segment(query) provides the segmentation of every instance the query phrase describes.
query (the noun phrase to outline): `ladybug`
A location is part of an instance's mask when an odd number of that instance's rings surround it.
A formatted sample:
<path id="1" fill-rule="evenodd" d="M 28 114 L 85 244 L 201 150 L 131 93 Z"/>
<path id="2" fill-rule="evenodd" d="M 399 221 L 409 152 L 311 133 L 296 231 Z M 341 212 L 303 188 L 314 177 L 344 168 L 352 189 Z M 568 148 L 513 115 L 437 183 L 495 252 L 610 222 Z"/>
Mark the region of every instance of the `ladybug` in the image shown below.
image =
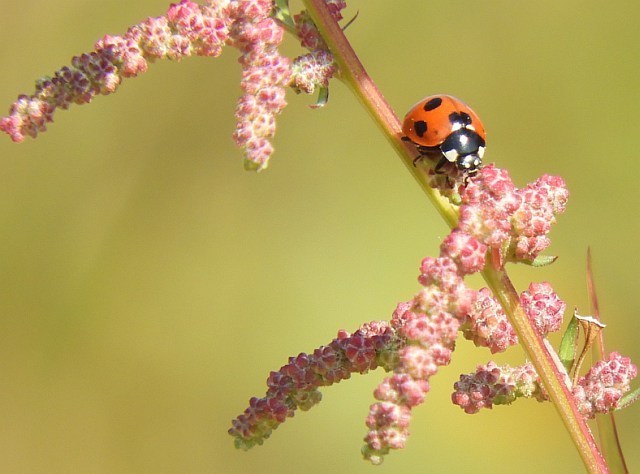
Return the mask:
<path id="1" fill-rule="evenodd" d="M 411 108 L 405 117 L 402 128 L 404 135 L 402 139 L 416 144 L 420 155 L 413 163 L 425 156 L 439 158 L 434 171 L 439 174 L 446 163 L 453 163 L 463 176 L 465 181 L 470 177 L 476 175 L 480 167 L 485 148 L 486 136 L 484 126 L 475 112 L 464 102 L 452 96 L 446 95 L 433 95 L 422 99 Z"/>

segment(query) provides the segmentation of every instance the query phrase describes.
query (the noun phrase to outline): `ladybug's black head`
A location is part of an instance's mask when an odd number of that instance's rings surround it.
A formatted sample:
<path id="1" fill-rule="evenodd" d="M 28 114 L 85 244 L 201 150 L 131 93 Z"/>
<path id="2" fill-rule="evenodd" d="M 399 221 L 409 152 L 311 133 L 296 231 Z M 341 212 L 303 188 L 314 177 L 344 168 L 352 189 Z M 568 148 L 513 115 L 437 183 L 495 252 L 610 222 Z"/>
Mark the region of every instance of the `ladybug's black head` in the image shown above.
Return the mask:
<path id="1" fill-rule="evenodd" d="M 471 154 L 467 155 L 461 156 L 456 160 L 456 166 L 460 172 L 462 172 L 466 176 L 475 176 L 478 172 L 482 162 L 481 157 L 476 154 Z"/>
<path id="2" fill-rule="evenodd" d="M 461 128 L 450 134 L 447 139 L 439 146 L 445 158 L 450 162 L 455 164 L 459 171 L 468 176 L 472 176 L 476 174 L 481 165 L 485 147 L 485 141 L 473 129 L 465 128 Z"/>

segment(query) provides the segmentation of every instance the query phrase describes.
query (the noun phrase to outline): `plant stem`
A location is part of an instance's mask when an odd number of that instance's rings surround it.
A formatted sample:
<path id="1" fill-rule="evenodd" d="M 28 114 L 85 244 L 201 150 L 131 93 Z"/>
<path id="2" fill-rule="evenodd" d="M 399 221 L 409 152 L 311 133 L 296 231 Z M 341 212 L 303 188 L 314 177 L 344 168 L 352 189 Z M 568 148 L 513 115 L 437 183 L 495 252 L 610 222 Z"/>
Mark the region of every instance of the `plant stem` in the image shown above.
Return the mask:
<path id="1" fill-rule="evenodd" d="M 495 270 L 490 260 L 482 274 L 489 286 L 500 301 L 520 339 L 522 345 L 533 364 L 544 386 L 566 427 L 589 473 L 609 473 L 608 468 L 584 419 L 578 411 L 568 387 L 564 381 L 564 371 L 557 366 L 552 355 L 522 309 L 518 295 L 505 270 Z M 428 185 L 428 174 L 423 168 L 413 166 L 414 149 L 401 140 L 402 135 L 400 122 L 392 109 L 365 70 L 337 22 L 331 17 L 324 0 L 303 0 L 310 15 L 335 58 L 341 78 L 352 90 L 396 151 L 407 168 L 417 181 L 451 229 L 457 225 L 457 215 L 454 208 L 435 190 Z"/>
<path id="2" fill-rule="evenodd" d="M 304 1 L 311 16 L 333 54 L 339 69 L 339 76 L 351 89 L 386 137 L 410 172 L 449 226 L 454 227 L 457 222 L 457 213 L 450 203 L 428 184 L 429 176 L 424 167 L 414 166 L 413 160 L 416 156 L 415 148 L 401 140 L 402 134 L 400 122 L 392 109 L 364 68 L 344 35 L 342 30 L 330 15 L 323 1 L 308 1 Z"/>
<path id="3" fill-rule="evenodd" d="M 568 379 L 560 361 L 555 362 L 554 356 L 530 322 L 520 303 L 519 297 L 505 270 L 499 271 L 494 269 L 490 261 L 481 274 L 493 292 L 499 299 L 512 325 L 518 334 L 519 340 L 535 368 L 550 398 L 560 415 L 589 473 L 605 473 L 609 472 L 607 465 L 584 418 L 578 411 L 568 386 L 564 381 Z"/>

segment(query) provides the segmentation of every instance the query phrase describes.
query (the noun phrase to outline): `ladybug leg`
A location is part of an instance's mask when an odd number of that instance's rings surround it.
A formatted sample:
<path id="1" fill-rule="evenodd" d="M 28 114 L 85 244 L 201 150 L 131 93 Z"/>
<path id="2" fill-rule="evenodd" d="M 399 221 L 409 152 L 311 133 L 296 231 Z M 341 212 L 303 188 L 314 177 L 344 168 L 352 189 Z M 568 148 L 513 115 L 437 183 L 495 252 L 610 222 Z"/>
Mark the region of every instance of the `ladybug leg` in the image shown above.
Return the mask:
<path id="1" fill-rule="evenodd" d="M 417 149 L 420 154 L 414 161 L 414 167 L 418 161 L 423 158 L 427 158 L 431 160 L 439 159 L 442 157 L 442 153 L 439 147 L 430 147 L 419 145 L 417 145 Z M 445 165 L 444 164 L 439 166 Z"/>
<path id="2" fill-rule="evenodd" d="M 421 152 L 413 161 L 413 165 L 414 167 L 417 166 L 417 162 L 421 159 L 422 159 L 423 155 Z M 401 139 L 402 141 L 409 142 L 413 143 L 411 139 L 410 138 L 406 136 L 402 136 Z"/>
<path id="3" fill-rule="evenodd" d="M 446 173 L 441 169 L 447 164 L 450 163 L 446 158 L 445 156 L 442 156 L 437 163 L 433 171 L 437 174 L 442 174 Z"/>

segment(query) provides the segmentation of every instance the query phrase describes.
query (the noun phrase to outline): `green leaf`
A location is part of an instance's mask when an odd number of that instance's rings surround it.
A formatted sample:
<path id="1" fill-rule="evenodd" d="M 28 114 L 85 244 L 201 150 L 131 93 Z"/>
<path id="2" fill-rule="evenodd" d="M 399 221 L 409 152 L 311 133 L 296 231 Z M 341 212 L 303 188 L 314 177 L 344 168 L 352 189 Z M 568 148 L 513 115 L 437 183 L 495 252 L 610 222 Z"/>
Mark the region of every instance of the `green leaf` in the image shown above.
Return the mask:
<path id="1" fill-rule="evenodd" d="M 568 326 L 563 335 L 560 346 L 559 353 L 559 357 L 566 369 L 569 374 L 572 367 L 576 356 L 578 335 L 579 333 L 579 327 L 578 320 L 574 315 L 570 321 Z"/>
<path id="2" fill-rule="evenodd" d="M 288 0 L 275 0 L 275 6 L 273 16 L 295 32 L 295 23 L 291 15 L 288 3 Z"/>
<path id="3" fill-rule="evenodd" d="M 636 402 L 640 397 L 640 387 L 635 390 L 624 395 L 619 401 L 616 410 L 617 411 L 625 408 Z"/>
<path id="4" fill-rule="evenodd" d="M 316 103 L 310 106 L 312 108 L 320 108 L 324 106 L 328 101 L 329 94 L 329 90 L 328 87 L 321 87 L 319 91 L 318 99 L 317 99 Z"/>
<path id="5" fill-rule="evenodd" d="M 557 260 L 557 256 L 540 255 L 531 261 L 524 261 L 522 262 L 533 267 L 541 267 L 549 265 L 553 263 Z"/>

